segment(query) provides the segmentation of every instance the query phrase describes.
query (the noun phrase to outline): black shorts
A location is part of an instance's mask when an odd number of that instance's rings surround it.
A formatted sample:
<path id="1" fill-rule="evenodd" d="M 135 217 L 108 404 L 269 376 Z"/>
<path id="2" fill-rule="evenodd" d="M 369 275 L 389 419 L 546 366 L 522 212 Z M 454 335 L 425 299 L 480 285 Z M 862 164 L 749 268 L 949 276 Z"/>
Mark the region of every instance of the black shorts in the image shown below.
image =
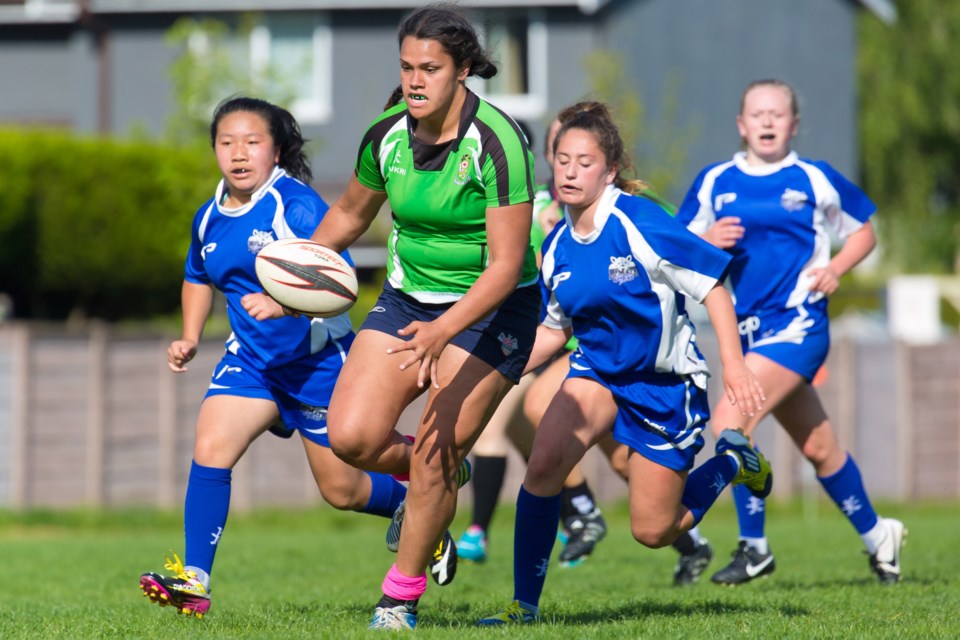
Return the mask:
<path id="1" fill-rule="evenodd" d="M 518 382 L 529 358 L 535 340 L 540 308 L 540 297 L 537 284 L 516 289 L 496 310 L 454 337 L 450 342 L 488 364 L 514 383 Z M 395 289 L 387 281 L 382 292 L 359 330 L 371 329 L 397 337 L 397 331 L 414 321 L 429 322 L 435 320 L 455 303 L 437 304 L 421 303 L 414 298 Z"/>

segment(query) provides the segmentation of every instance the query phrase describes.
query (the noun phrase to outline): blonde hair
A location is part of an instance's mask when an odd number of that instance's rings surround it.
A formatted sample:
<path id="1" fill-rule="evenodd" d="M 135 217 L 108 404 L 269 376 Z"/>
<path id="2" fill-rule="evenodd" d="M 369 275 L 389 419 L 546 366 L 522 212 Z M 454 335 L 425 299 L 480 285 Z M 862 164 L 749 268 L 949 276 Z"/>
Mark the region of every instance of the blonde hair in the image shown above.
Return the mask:
<path id="1" fill-rule="evenodd" d="M 796 93 L 792 86 L 785 82 L 778 79 L 762 79 L 750 82 L 741 96 L 739 113 L 743 114 L 747 94 L 754 88 L 767 86 L 784 89 L 789 94 L 791 114 L 795 118 L 799 118 L 800 113 L 798 101 Z"/>

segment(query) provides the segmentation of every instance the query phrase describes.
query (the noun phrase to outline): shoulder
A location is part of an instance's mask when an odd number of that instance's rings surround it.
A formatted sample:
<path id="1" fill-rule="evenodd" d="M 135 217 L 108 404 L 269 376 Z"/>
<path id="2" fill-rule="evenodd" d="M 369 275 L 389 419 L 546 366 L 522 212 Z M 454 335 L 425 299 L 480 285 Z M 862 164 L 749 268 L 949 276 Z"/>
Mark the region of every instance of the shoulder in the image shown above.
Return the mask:
<path id="1" fill-rule="evenodd" d="M 312 187 L 290 176 L 283 176 L 274 186 L 286 210 L 303 209 L 311 211 L 322 212 L 327 211 L 328 205 Z"/>
<path id="2" fill-rule="evenodd" d="M 478 97 L 477 101 L 476 110 L 473 121 L 485 138 L 492 138 L 505 145 L 512 144 L 520 144 L 525 146 L 525 138 L 520 128 L 512 118 L 499 108 L 483 99 Z"/>
<path id="3" fill-rule="evenodd" d="M 364 141 L 383 139 L 389 132 L 406 122 L 407 112 L 405 103 L 400 103 L 378 115 L 368 126 L 364 136 Z"/>

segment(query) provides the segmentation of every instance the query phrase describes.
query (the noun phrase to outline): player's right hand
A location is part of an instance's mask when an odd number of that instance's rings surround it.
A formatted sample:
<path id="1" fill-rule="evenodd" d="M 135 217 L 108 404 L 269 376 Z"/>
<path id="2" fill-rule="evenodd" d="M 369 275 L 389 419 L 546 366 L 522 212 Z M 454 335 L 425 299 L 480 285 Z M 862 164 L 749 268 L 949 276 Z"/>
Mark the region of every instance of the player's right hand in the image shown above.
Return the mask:
<path id="1" fill-rule="evenodd" d="M 187 371 L 185 364 L 194 358 L 196 354 L 198 346 L 196 342 L 188 340 L 175 340 L 169 345 L 167 353 L 168 366 L 172 372 L 182 372 Z"/>
<path id="2" fill-rule="evenodd" d="M 727 249 L 736 245 L 739 240 L 744 236 L 745 229 L 740 223 L 740 217 L 727 216 L 719 219 L 703 234 L 702 238 L 715 246 L 722 249 Z"/>

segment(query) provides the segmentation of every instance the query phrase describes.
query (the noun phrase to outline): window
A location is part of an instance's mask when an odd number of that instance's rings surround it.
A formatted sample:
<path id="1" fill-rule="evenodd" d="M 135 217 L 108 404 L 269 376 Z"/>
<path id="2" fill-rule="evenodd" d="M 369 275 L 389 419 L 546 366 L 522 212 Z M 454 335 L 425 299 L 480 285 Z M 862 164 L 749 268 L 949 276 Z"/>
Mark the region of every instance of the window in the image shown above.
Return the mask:
<path id="1" fill-rule="evenodd" d="M 266 14 L 260 24 L 252 29 L 250 36 L 250 58 L 252 71 L 265 78 L 268 95 L 294 95 L 290 110 L 301 123 L 320 123 L 329 119 L 332 113 L 332 35 L 328 15 L 312 12 L 308 14 L 292 12 Z"/>
<path id="2" fill-rule="evenodd" d="M 541 118 L 547 107 L 547 31 L 542 10 L 498 10 L 479 13 L 476 21 L 485 46 L 498 66 L 498 74 L 489 80 L 471 77 L 468 82 L 471 88 L 514 117 L 529 119 Z"/>

